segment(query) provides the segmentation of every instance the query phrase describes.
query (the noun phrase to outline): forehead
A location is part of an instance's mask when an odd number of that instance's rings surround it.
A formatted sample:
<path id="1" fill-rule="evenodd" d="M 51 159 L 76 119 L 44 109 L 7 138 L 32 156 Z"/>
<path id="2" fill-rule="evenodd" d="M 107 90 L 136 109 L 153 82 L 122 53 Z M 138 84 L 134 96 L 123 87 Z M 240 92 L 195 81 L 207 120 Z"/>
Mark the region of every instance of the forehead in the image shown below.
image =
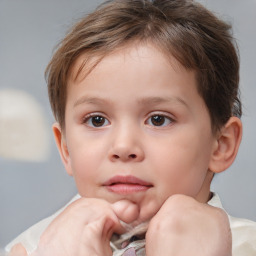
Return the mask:
<path id="1" fill-rule="evenodd" d="M 76 105 L 82 93 L 88 103 L 88 99 L 95 99 L 99 94 L 104 97 L 115 99 L 124 97 L 131 95 L 130 101 L 136 98 L 138 102 L 146 102 L 145 99 L 155 99 L 151 102 L 155 104 L 157 98 L 177 98 L 182 102 L 184 97 L 191 100 L 191 105 L 194 99 L 198 99 L 202 100 L 197 91 L 196 73 L 192 70 L 189 70 L 184 67 L 173 57 L 168 57 L 161 51 L 152 45 L 131 45 L 120 48 L 103 57 L 91 57 L 86 54 L 82 54 L 76 61 L 72 69 L 68 86 L 68 99 L 72 99 L 74 105 Z"/>
<path id="2" fill-rule="evenodd" d="M 137 100 L 142 102 L 141 99 L 171 98 L 178 98 L 181 102 L 183 97 L 191 100 L 190 104 L 192 104 L 194 99 L 198 98 L 203 99 L 198 95 L 197 86 L 196 71 L 189 70 L 182 66 L 173 56 L 169 56 L 151 44 L 132 44 L 119 48 L 104 56 L 91 56 L 86 53 L 81 54 L 77 59 L 72 68 L 68 82 L 67 95 L 67 100 L 71 100 L 75 105 L 82 93 L 85 97 L 94 98 L 99 94 L 104 97 L 115 99 L 125 97 L 130 93 L 132 103 L 135 95 Z"/>
<path id="3" fill-rule="evenodd" d="M 185 72 L 190 70 L 185 68 L 178 60 L 174 58 L 172 54 L 166 50 L 158 47 L 153 43 L 147 42 L 149 43 L 134 41 L 121 46 L 114 50 L 109 52 L 99 50 L 97 53 L 87 52 L 82 52 L 76 59 L 72 65 L 69 71 L 68 84 L 74 82 L 80 81 L 84 79 L 104 60 L 104 62 L 112 62 L 112 63 L 116 60 L 120 61 L 120 56 L 124 62 L 130 57 L 143 60 L 147 59 L 152 58 L 159 60 L 163 63 L 171 65 L 173 69 L 177 70 L 181 70 Z"/>

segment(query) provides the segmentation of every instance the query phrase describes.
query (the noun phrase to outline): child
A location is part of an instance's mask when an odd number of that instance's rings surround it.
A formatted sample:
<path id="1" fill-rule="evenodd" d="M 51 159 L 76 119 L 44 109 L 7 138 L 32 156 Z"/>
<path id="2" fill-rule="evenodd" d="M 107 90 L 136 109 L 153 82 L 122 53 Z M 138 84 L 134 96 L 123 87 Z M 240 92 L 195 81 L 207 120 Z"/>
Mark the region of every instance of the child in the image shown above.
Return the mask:
<path id="1" fill-rule="evenodd" d="M 116 0 L 108 2 L 77 24 L 61 43 L 47 69 L 49 97 L 57 123 L 53 126 L 54 135 L 63 162 L 68 173 L 74 176 L 79 193 L 67 207 L 29 229 L 8 246 L 6 250 L 22 255 L 98 255 L 177 256 L 182 255 L 232 256 L 256 255 L 256 224 L 250 221 L 237 219 L 226 215 L 216 194 L 211 193 L 210 186 L 214 174 L 226 170 L 235 159 L 239 146 L 242 132 L 241 115 L 241 104 L 239 98 L 239 64 L 229 26 L 197 3 L 187 0 L 168 1 L 160 0 Z"/>

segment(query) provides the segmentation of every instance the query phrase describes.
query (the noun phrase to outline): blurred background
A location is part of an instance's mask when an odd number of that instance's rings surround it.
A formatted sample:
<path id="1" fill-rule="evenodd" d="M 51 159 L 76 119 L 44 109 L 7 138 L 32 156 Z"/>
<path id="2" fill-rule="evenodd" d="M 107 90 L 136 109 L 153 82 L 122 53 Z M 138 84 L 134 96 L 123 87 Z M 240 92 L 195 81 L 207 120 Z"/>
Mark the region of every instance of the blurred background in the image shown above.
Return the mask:
<path id="1" fill-rule="evenodd" d="M 51 126 L 54 121 L 47 98 L 47 88 L 44 78 L 44 70 L 52 54 L 54 46 L 61 40 L 67 31 L 78 19 L 91 11 L 103 1 L 81 0 L 0 0 L 0 248 L 4 247 L 7 243 L 31 225 L 55 212 L 77 193 L 73 179 L 66 174 L 54 143 Z M 256 0 L 199 0 L 207 7 L 212 10 L 225 20 L 233 24 L 234 35 L 237 40 L 240 50 L 241 62 L 241 88 L 244 111 L 243 121 L 244 125 L 244 132 L 242 144 L 236 161 L 229 170 L 222 174 L 215 176 L 212 189 L 220 194 L 225 208 L 231 215 L 256 221 L 256 138 L 255 134 L 256 120 L 256 61 Z"/>

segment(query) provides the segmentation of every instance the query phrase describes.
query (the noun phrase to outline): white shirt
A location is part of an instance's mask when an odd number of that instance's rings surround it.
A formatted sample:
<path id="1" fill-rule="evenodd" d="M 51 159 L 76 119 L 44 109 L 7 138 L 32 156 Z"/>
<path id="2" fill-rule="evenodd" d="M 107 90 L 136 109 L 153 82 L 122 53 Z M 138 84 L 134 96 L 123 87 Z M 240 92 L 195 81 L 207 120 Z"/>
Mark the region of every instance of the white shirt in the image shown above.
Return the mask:
<path id="1" fill-rule="evenodd" d="M 232 234 L 232 256 L 256 256 L 256 222 L 251 221 L 249 220 L 232 217 L 228 215 Z M 35 250 L 38 244 L 40 237 L 43 232 L 52 221 L 57 216 L 66 208 L 64 207 L 81 197 L 77 194 L 69 203 L 54 214 L 48 218 L 44 219 L 31 227 L 20 235 L 10 243 L 6 246 L 5 251 L 9 252 L 13 245 L 21 242 L 29 254 Z M 219 196 L 215 193 L 212 198 L 207 204 L 223 209 Z"/>

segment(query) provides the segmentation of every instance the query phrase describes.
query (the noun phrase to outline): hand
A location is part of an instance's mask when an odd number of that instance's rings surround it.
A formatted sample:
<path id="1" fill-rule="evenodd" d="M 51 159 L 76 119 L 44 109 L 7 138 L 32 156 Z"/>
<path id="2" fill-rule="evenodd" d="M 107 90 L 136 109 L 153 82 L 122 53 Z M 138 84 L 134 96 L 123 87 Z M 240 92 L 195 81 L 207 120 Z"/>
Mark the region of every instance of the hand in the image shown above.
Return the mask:
<path id="1" fill-rule="evenodd" d="M 111 204 L 106 201 L 99 199 L 85 198 L 81 198 L 68 206 L 49 226 L 42 235 L 37 250 L 31 256 L 82 256 L 86 255 L 99 256 L 108 256 L 112 255 L 112 251 L 110 247 L 110 238 L 114 232 L 121 233 L 125 231 L 119 220 L 129 223 L 135 220 L 139 216 L 138 206 L 126 200 L 122 200 L 113 204 Z M 25 255 L 27 254 L 21 254 L 21 256 Z"/>
<path id="2" fill-rule="evenodd" d="M 7 255 L 10 256 L 26 256 L 28 255 L 26 249 L 22 246 L 23 245 L 19 243 L 19 244 L 14 245 L 11 250 L 9 254 Z"/>
<path id="3" fill-rule="evenodd" d="M 165 202 L 159 211 L 150 222 L 148 230 L 146 234 L 146 250 L 147 256 L 167 256 L 188 256 L 232 256 L 232 240 L 228 217 L 223 210 L 204 204 L 198 202 L 194 199 L 190 197 L 182 195 L 174 195 Z"/>

